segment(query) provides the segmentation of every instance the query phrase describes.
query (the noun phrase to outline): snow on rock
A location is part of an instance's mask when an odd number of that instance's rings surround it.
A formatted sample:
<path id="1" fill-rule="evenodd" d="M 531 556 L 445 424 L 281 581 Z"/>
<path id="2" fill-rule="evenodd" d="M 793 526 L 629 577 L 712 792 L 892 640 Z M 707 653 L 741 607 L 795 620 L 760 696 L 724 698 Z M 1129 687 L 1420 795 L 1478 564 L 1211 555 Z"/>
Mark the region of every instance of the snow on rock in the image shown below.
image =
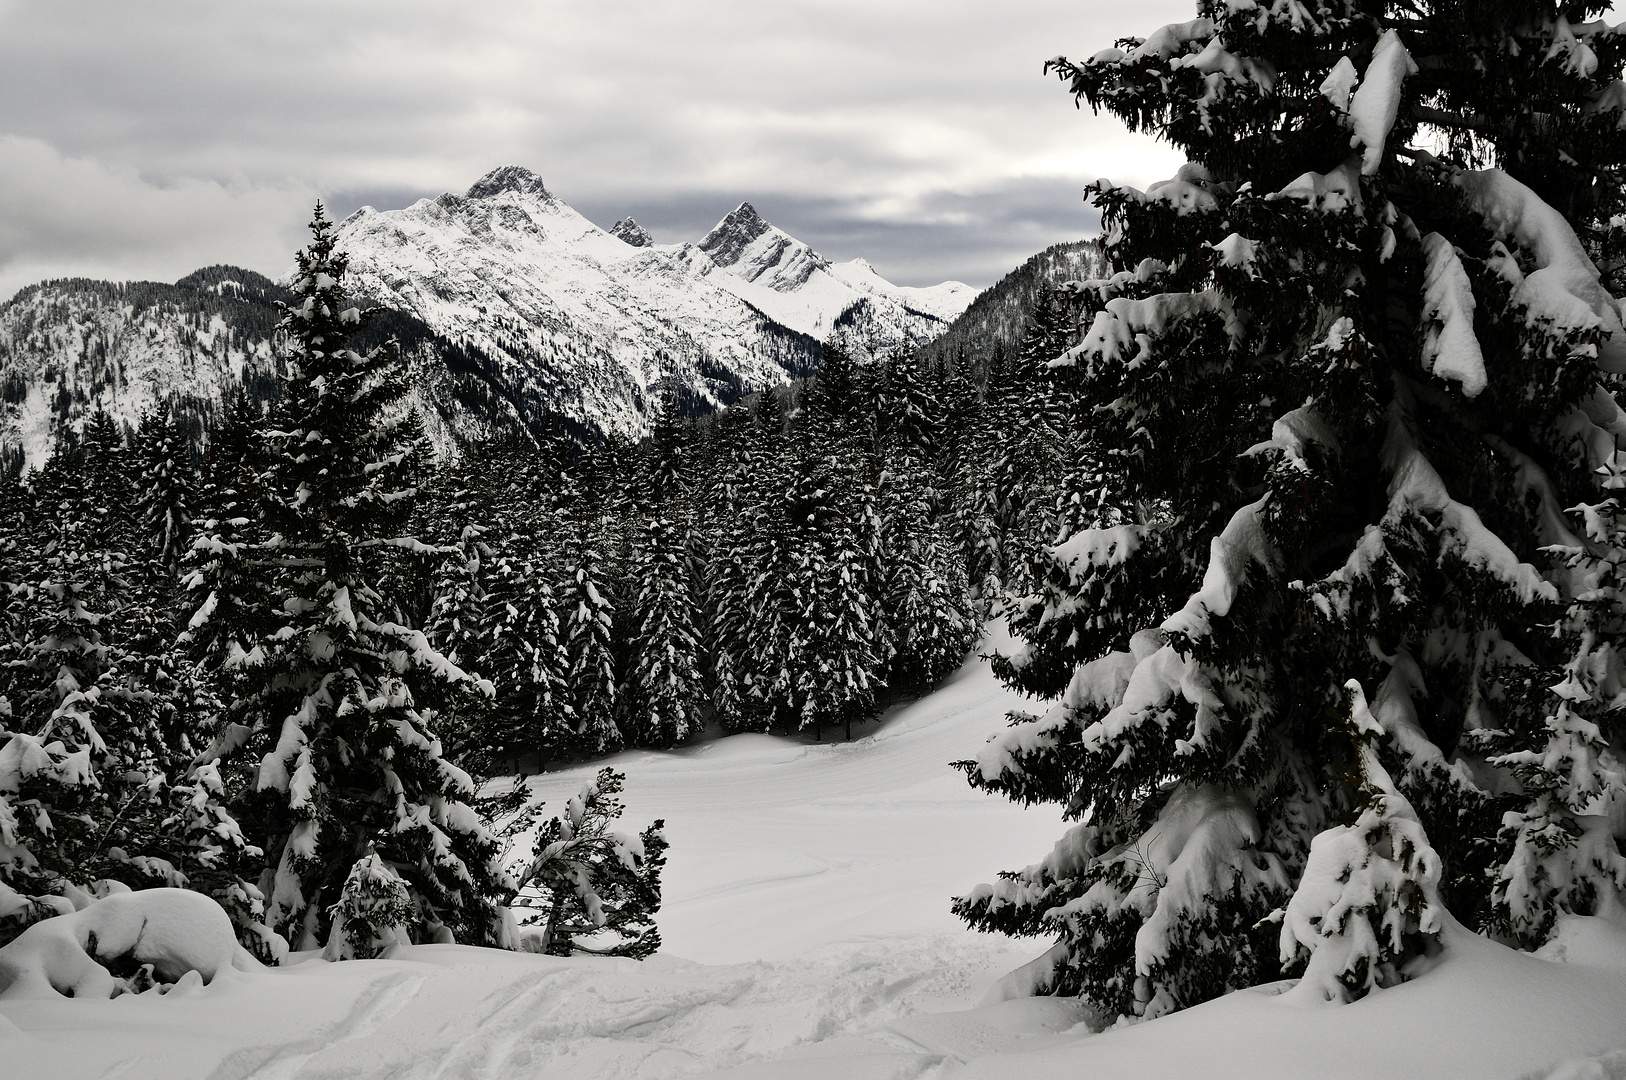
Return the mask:
<path id="1" fill-rule="evenodd" d="M 1417 73 L 1417 67 L 1395 29 L 1389 29 L 1380 37 L 1365 73 L 1348 106 L 1348 115 L 1354 133 L 1351 137 L 1351 146 L 1362 150 L 1361 173 L 1366 176 L 1375 175 L 1379 168 L 1388 137 L 1397 116 L 1403 79 Z"/>
<path id="2" fill-rule="evenodd" d="M 77 912 L 50 917 L 31 926 L 0 951 L 0 999 L 43 998 L 111 998 L 132 989 L 130 981 L 108 969 L 111 963 L 134 969 L 150 964 L 150 979 L 159 984 L 175 984 L 192 971 L 206 984 L 235 967 L 247 969 L 258 964 L 238 944 L 229 916 L 212 898 L 188 890 L 164 888 L 134 892 L 120 892 L 95 901 Z"/>
<path id="3" fill-rule="evenodd" d="M 640 224 L 634 219 L 629 217 L 616 221 L 609 231 L 614 236 L 633 247 L 650 247 L 654 245 L 653 236 Z"/>
<path id="4" fill-rule="evenodd" d="M 955 280 L 926 288 L 898 287 L 880 276 L 865 259 L 833 264 L 804 243 L 768 222 L 748 201 L 724 217 L 697 245 L 724 273 L 717 282 L 787 326 L 822 340 L 838 329 L 846 326 L 861 347 L 865 336 L 876 336 L 878 348 L 907 342 L 920 344 L 936 336 L 967 307 L 977 291 Z"/>
<path id="5" fill-rule="evenodd" d="M 593 429 L 638 435 L 648 429 L 654 384 L 674 378 L 704 400 L 720 405 L 727 395 L 783 383 L 818 362 L 818 343 L 840 328 L 885 347 L 922 344 L 938 336 L 970 303 L 975 291 L 955 281 L 921 290 L 894 286 L 864 264 L 831 264 L 807 245 L 771 225 L 747 202 L 728 215 L 700 243 L 661 245 L 629 218 L 606 232 L 569 206 L 526 169 L 507 165 L 476 182 L 466 194 L 449 193 L 395 211 L 359 210 L 338 229 L 338 244 L 349 253 L 353 288 L 387 306 L 410 313 L 444 336 L 472 341 L 496 361 L 502 383 Z"/>
<path id="6" fill-rule="evenodd" d="M 1477 397 L 1487 386 L 1485 363 L 1474 328 L 1473 315 L 1476 306 L 1469 278 L 1452 244 L 1440 233 L 1432 232 L 1422 238 L 1425 266 L 1423 314 L 1425 333 L 1422 359 L 1425 368 L 1441 379 L 1459 382 L 1465 397 Z"/>

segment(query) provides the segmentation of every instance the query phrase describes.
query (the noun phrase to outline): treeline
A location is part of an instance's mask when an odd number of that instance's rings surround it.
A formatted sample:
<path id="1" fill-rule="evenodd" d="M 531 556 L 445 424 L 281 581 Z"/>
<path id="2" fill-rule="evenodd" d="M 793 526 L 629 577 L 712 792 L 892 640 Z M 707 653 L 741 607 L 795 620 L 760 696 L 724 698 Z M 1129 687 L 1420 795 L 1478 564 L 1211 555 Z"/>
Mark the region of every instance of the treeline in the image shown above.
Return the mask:
<path id="1" fill-rule="evenodd" d="M 442 738 L 480 771 L 541 768 L 558 759 L 597 756 L 631 746 L 671 747 L 713 724 L 727 731 L 842 732 L 873 718 L 888 699 L 924 692 L 962 662 L 992 604 L 1012 588 L 1027 589 L 1032 555 L 1089 517 L 1078 493 L 1092 489 L 1073 419 L 1042 367 L 1072 325 L 1065 301 L 1052 299 L 1036 310 L 1023 352 L 989 369 L 982 384 L 904 351 L 861 366 L 838 345 L 827 345 L 818 377 L 749 398 L 722 412 L 691 419 L 669 394 L 649 439 L 586 445 L 564 434 L 540 443 L 512 435 L 478 446 L 450 465 L 435 467 L 419 446 L 413 513 L 405 528 L 423 548 L 394 558 L 382 586 L 395 618 L 425 631 L 456 663 L 494 683 L 489 703 L 462 702 L 441 717 Z M 13 481 L 6 494 L 6 538 L 13 566 L 31 565 L 59 531 L 123 555 L 118 611 L 147 629 L 154 650 L 191 617 L 183 565 L 201 533 L 226 523 L 243 542 L 262 542 L 269 524 L 256 521 L 276 404 L 243 393 L 216 424 L 201 456 L 169 408 L 153 411 L 131 432 L 99 412 L 43 468 Z M 376 329 L 354 339 L 376 347 Z"/>
<path id="2" fill-rule="evenodd" d="M 861 366 L 840 346 L 826 345 L 819 376 L 791 388 L 766 391 L 717 414 L 684 421 L 680 403 L 668 395 L 650 438 L 636 444 L 613 439 L 589 450 L 564 439 L 542 445 L 507 439 L 468 455 L 427 483 L 413 533 L 454 556 L 423 556 L 409 572 L 411 615 L 458 664 L 493 679 L 497 693 L 488 704 L 466 704 L 443 730 L 458 751 L 485 770 L 541 766 L 560 757 L 594 756 L 630 746 L 671 747 L 713 724 L 724 730 L 849 735 L 893 697 L 923 693 L 962 662 L 994 600 L 1014 581 L 1026 582 L 1031 554 L 1076 516 L 1079 503 L 1063 494 L 1085 477 L 1068 451 L 1076 443 L 1059 400 L 1035 410 L 1051 393 L 1041 365 L 1069 316 L 1059 305 L 1035 325 L 1028 354 L 993 372 L 984 386 L 904 352 Z"/>

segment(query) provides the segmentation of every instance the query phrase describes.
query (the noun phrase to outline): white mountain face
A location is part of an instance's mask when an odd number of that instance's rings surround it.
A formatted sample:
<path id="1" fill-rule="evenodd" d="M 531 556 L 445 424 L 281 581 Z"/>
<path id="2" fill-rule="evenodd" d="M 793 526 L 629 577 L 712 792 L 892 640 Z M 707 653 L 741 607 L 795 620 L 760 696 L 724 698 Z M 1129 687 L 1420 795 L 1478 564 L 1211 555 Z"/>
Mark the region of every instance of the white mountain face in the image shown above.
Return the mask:
<path id="1" fill-rule="evenodd" d="M 449 194 L 396 211 L 359 210 L 339 226 L 340 246 L 349 253 L 352 289 L 387 308 L 378 333 L 399 335 L 419 378 L 416 396 L 431 437 L 443 453 L 502 430 L 644 433 L 654 406 L 656 385 L 670 386 L 691 412 L 725 404 L 744 394 L 814 372 L 824 338 L 839 330 L 856 352 L 932 340 L 968 305 L 973 290 L 955 281 L 924 290 L 892 286 L 861 260 L 834 265 L 742 204 L 698 244 L 661 245 L 631 217 L 604 231 L 547 191 L 538 175 L 507 165 L 483 177 L 463 195 Z M 166 399 L 176 404 L 183 423 L 198 435 L 239 385 L 262 403 L 277 394 L 277 361 L 271 338 L 284 290 L 256 273 L 213 266 L 174 283 L 59 281 L 28 287 L 0 308 L 0 457 L 42 462 L 59 438 L 99 407 L 133 427 L 145 410 Z"/>
<path id="2" fill-rule="evenodd" d="M 660 245 L 631 218 L 605 232 L 548 191 L 538 175 L 519 166 L 504 166 L 483 177 L 464 195 L 447 194 L 394 212 L 362 208 L 342 223 L 338 235 L 357 289 L 389 307 L 409 312 L 440 334 L 470 342 L 500 362 L 502 383 L 589 428 L 637 435 L 646 430 L 657 384 L 672 385 L 694 405 L 716 407 L 744 394 L 812 372 L 820 344 L 834 330 L 848 329 L 855 349 L 923 343 L 937 336 L 970 301 L 974 291 L 956 282 L 921 290 L 894 287 L 861 261 L 832 265 L 807 246 L 768 224 L 747 203 L 729 215 L 699 244 Z"/>

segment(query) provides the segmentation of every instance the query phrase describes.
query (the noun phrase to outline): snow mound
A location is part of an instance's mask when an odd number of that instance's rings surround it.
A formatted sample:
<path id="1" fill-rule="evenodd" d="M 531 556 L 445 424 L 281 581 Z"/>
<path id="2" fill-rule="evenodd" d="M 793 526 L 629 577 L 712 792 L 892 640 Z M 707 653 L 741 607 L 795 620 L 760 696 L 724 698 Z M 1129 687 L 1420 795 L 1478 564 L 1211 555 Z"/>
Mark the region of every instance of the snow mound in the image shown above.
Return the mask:
<path id="1" fill-rule="evenodd" d="M 1550 1071 L 1540 1073 L 1540 1080 L 1626 1080 L 1626 1050 L 1619 1050 L 1598 1057 L 1585 1059 L 1575 1059 L 1561 1063 Z"/>
<path id="2" fill-rule="evenodd" d="M 35 924 L 0 951 L 0 999 L 73 997 L 108 999 L 133 990 L 175 985 L 192 972 L 205 984 L 234 967 L 245 970 L 257 964 L 237 942 L 228 914 L 211 898 L 183 889 L 164 888 L 110 895 L 76 912 L 52 917 Z"/>

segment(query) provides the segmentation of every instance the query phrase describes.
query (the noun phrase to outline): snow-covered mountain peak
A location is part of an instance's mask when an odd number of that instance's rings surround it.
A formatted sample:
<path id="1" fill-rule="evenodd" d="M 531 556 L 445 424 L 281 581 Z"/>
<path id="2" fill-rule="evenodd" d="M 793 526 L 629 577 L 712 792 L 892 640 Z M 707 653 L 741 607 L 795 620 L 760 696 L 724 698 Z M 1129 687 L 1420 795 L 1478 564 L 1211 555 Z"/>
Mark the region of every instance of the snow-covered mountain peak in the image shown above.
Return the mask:
<path id="1" fill-rule="evenodd" d="M 724 217 L 698 245 L 717 265 L 736 277 L 781 292 L 792 292 L 801 289 L 812 275 L 828 266 L 827 261 L 809 246 L 767 222 L 748 201 Z"/>
<path id="2" fill-rule="evenodd" d="M 608 232 L 633 247 L 653 247 L 655 242 L 653 236 L 631 216 L 617 221 Z"/>
<path id="3" fill-rule="evenodd" d="M 700 241 L 699 246 L 721 267 L 730 267 L 736 264 L 751 244 L 764 235 L 777 230 L 758 213 L 751 203 L 744 202 L 727 215 Z"/>
<path id="4" fill-rule="evenodd" d="M 545 186 L 542 177 L 524 166 L 509 164 L 494 169 L 474 183 L 467 191 L 467 199 L 486 199 L 508 192 L 551 197 Z"/>

